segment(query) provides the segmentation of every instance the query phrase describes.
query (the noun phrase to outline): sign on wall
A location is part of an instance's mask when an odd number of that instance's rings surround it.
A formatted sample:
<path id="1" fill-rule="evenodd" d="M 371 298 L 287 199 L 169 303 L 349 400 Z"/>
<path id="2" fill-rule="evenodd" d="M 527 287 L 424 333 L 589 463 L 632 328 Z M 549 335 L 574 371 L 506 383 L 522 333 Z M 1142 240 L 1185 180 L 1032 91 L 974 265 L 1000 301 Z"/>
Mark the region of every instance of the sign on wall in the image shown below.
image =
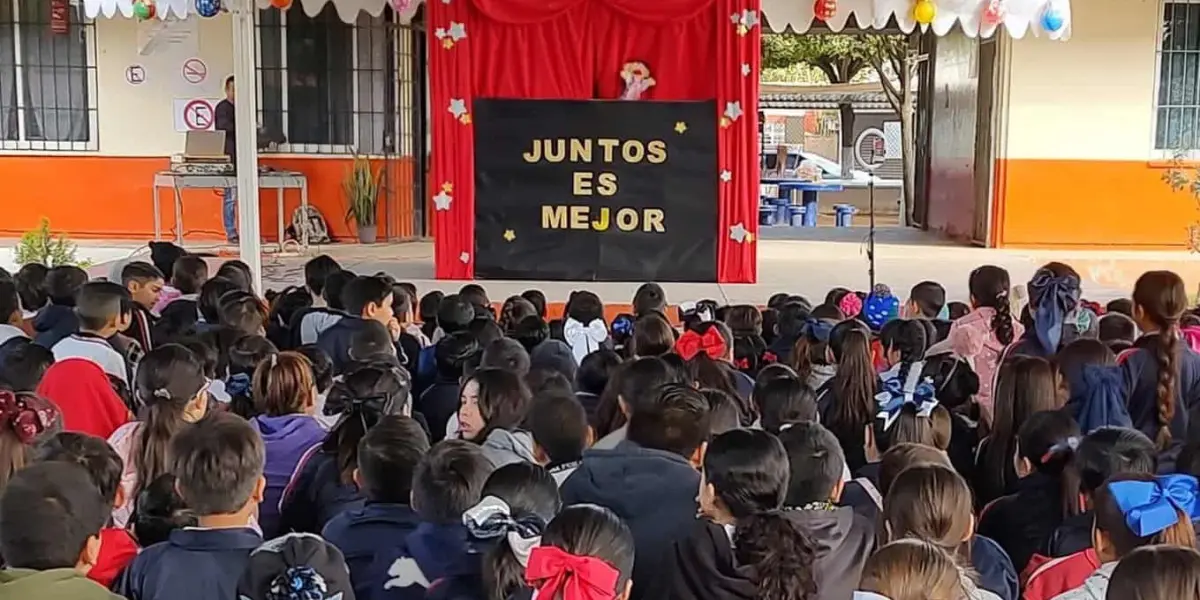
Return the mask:
<path id="1" fill-rule="evenodd" d="M 718 208 L 717 112 L 714 102 L 585 101 L 476 99 L 473 109 L 475 132 L 475 274 L 479 278 L 514 279 L 715 282 Z"/>
<path id="2" fill-rule="evenodd" d="M 179 132 L 198 131 L 210 131 L 215 129 L 215 108 L 219 100 L 203 98 L 177 98 L 173 100 L 174 129 Z"/>

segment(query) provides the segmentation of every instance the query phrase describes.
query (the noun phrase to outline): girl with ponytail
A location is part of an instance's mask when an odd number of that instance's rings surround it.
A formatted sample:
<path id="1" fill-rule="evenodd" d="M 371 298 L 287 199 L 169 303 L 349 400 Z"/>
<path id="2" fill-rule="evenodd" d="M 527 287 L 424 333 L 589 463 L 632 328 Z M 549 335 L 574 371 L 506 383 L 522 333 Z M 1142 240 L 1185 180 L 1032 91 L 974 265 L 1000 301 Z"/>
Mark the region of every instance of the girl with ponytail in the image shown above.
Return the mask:
<path id="1" fill-rule="evenodd" d="M 754 380 L 734 367 L 734 341 L 732 332 L 725 323 L 716 321 L 705 321 L 697 324 L 690 330 L 681 335 L 675 344 L 675 351 L 685 362 L 692 380 L 700 389 L 715 389 L 723 391 L 739 400 L 740 419 L 743 426 L 748 426 L 758 418 L 751 401 L 754 385 Z"/>
<path id="2" fill-rule="evenodd" d="M 201 360 L 185 347 L 177 344 L 165 344 L 155 348 L 144 357 L 139 367 L 135 383 L 135 397 L 142 406 L 138 421 L 124 425 L 113 433 L 109 441 L 123 461 L 124 469 L 121 480 L 124 503 L 114 509 L 113 519 L 115 527 L 125 527 L 131 518 L 140 491 L 160 476 L 168 472 L 167 451 L 173 437 L 190 424 L 198 421 L 206 415 L 209 403 L 207 390 L 209 382 L 204 373 Z"/>
<path id="3" fill-rule="evenodd" d="M 882 548 L 867 560 L 859 590 L 854 593 L 854 600 L 967 600 L 968 594 L 962 585 L 961 572 L 952 555 L 942 548 L 932 543 L 916 539 L 901 539 Z"/>
<path id="4" fill-rule="evenodd" d="M 837 364 L 837 374 L 817 391 L 820 420 L 838 439 L 844 452 L 846 465 L 853 473 L 867 463 L 866 449 L 866 432 L 877 414 L 875 396 L 877 375 L 871 361 L 870 333 L 862 322 L 851 319 L 839 323 L 830 332 L 828 350 L 829 361 Z"/>
<path id="5" fill-rule="evenodd" d="M 1092 534 L 1092 544 L 1101 565 L 1081 586 L 1059 596 L 1055 600 L 1105 600 L 1109 587 L 1109 581 L 1120 560 L 1141 547 L 1162 544 L 1192 549 L 1196 548 L 1194 521 L 1200 517 L 1200 486 L 1194 477 L 1187 475 L 1174 475 L 1158 478 L 1148 475 L 1123 474 L 1115 476 L 1097 490 L 1093 498 L 1095 521 Z"/>
<path id="6" fill-rule="evenodd" d="M 975 269 L 969 276 L 969 289 L 972 311 L 965 316 L 953 322 L 946 340 L 929 349 L 931 355 L 951 350 L 956 356 L 967 360 L 979 377 L 980 385 L 977 401 L 985 415 L 990 416 L 992 412 L 992 395 L 995 376 L 1005 349 L 1024 334 L 1024 327 L 1011 313 L 1009 293 L 1011 285 L 1008 272 L 1000 267 L 987 265 Z"/>
<path id="7" fill-rule="evenodd" d="M 1067 518 L 1080 513 L 1079 478 L 1074 456 L 1081 440 L 1079 429 L 1071 417 L 1061 410 L 1039 412 L 1030 416 L 1020 428 L 1017 439 L 1016 466 L 1020 479 L 1015 493 L 1003 497 L 985 507 L 981 513 L 978 530 L 979 534 L 994 539 L 1009 555 L 1017 572 L 1023 572 L 1045 541 Z"/>
<path id="8" fill-rule="evenodd" d="M 369 430 L 385 417 L 398 415 L 411 416 L 410 394 L 411 386 L 408 370 L 385 363 L 368 363 L 357 366 L 331 387 L 322 411 L 334 422 L 322 443 L 311 447 L 301 459 L 285 490 L 281 503 L 281 530 L 319 534 L 334 516 L 361 503 L 363 498 L 353 478 L 358 468 L 358 446 Z"/>
<path id="9" fill-rule="evenodd" d="M 472 540 L 488 545 L 484 552 L 481 585 L 482 596 L 488 600 L 505 600 L 528 590 L 525 585 L 525 572 L 532 550 L 540 544 L 542 535 L 547 525 L 562 508 L 558 487 L 552 475 L 540 466 L 522 462 L 502 466 L 489 476 L 481 492 L 482 501 L 464 514 L 464 523 Z"/>
<path id="10" fill-rule="evenodd" d="M 881 545 L 903 538 L 921 539 L 940 546 L 953 556 L 958 564 L 970 567 L 978 576 L 978 588 L 972 598 L 990 598 L 994 595 L 1007 600 L 1016 600 L 1019 592 L 1017 573 L 1006 555 L 994 541 L 975 534 L 972 493 L 965 480 L 950 467 L 934 464 L 919 464 L 902 471 L 889 486 L 881 516 L 883 527 L 879 533 Z M 963 584 L 968 590 L 977 586 L 974 579 L 964 577 Z"/>
<path id="11" fill-rule="evenodd" d="M 773 434 L 757 430 L 733 430 L 717 436 L 709 445 L 704 458 L 699 494 L 701 516 L 687 536 L 675 542 L 668 560 L 668 573 L 662 580 L 663 589 L 653 589 L 643 597 L 676 600 L 813 600 L 818 599 L 814 547 L 803 527 L 781 509 L 785 500 L 790 472 L 789 460 L 783 445 Z"/>
<path id="12" fill-rule="evenodd" d="M 951 414 L 939 402 L 933 378 L 925 375 L 925 357 L 928 329 L 923 320 L 892 320 L 885 324 L 881 333 L 881 344 L 888 369 L 880 375 L 880 391 L 876 396 L 879 412 L 872 433 L 875 448 L 880 455 L 895 443 L 918 443 L 946 451 L 949 447 L 951 435 Z"/>
<path id="13" fill-rule="evenodd" d="M 525 573 L 526 582 L 540 600 L 628 600 L 632 589 L 632 577 L 634 561 L 634 542 L 632 534 L 620 518 L 608 509 L 593 505 L 577 505 L 566 508 L 548 524 L 542 538 L 541 546 L 532 549 Z"/>
<path id="14" fill-rule="evenodd" d="M 1200 357 L 1180 341 L 1180 320 L 1187 306 L 1187 293 L 1183 282 L 1177 274 L 1167 271 L 1153 271 L 1143 274 L 1137 281 L 1133 294 L 1134 318 L 1143 334 L 1134 344 L 1134 348 L 1122 354 L 1120 358 L 1124 379 L 1129 386 L 1128 407 L 1133 426 L 1155 440 L 1160 452 L 1160 472 L 1171 472 L 1189 429 L 1189 411 L 1200 403 Z"/>

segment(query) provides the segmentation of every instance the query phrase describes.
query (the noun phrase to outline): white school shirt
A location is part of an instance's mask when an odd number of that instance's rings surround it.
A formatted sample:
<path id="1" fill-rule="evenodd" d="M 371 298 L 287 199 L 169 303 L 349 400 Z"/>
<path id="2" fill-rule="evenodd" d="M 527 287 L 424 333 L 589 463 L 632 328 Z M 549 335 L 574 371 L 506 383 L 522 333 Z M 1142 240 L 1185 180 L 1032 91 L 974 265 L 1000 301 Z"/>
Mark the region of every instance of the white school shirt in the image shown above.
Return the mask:
<path id="1" fill-rule="evenodd" d="M 128 385 L 128 378 L 124 358 L 105 340 L 97 336 L 73 334 L 56 343 L 52 349 L 56 362 L 74 358 L 79 358 L 89 360 L 100 366 L 105 373 Z"/>

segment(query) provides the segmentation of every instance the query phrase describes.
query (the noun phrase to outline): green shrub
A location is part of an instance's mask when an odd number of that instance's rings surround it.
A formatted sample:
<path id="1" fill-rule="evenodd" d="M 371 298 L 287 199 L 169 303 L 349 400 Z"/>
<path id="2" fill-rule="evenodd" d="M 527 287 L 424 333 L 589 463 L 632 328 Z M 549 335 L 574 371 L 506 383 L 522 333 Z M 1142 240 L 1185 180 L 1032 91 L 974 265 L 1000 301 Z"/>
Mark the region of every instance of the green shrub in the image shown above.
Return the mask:
<path id="1" fill-rule="evenodd" d="M 15 261 L 20 265 L 39 263 L 49 267 L 69 265 L 84 267 L 90 266 L 90 261 L 77 259 L 77 246 L 64 236 L 56 236 L 52 234 L 49 220 L 43 217 L 38 228 L 23 234 L 18 245 L 15 250 Z"/>

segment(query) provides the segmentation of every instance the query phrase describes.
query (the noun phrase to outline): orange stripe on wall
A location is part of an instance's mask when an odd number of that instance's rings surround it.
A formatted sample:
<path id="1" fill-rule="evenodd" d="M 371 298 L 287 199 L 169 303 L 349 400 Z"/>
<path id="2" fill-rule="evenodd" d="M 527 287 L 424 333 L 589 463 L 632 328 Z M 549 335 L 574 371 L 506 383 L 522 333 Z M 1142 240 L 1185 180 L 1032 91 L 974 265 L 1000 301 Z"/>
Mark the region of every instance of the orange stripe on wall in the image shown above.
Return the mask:
<path id="1" fill-rule="evenodd" d="M 2 156 L 0 160 L 0 181 L 4 182 L 0 200 L 0 236 L 15 236 L 36 227 L 42 217 L 50 218 L 52 230 L 78 238 L 147 239 L 153 235 L 152 183 L 154 172 L 168 168 L 168 160 L 160 158 L 81 156 Z M 341 158 L 279 158 L 262 158 L 261 165 L 302 172 L 308 179 L 310 203 L 321 211 L 334 238 L 349 239 L 354 237 L 353 229 L 345 221 L 345 203 L 341 183 L 352 161 Z M 188 190 L 183 193 L 183 226 L 187 240 L 216 240 L 224 238 L 220 194 L 210 190 Z M 412 161 L 408 158 L 397 159 L 395 191 L 400 218 L 389 219 L 400 226 L 392 235 L 412 236 Z M 276 240 L 276 192 L 272 190 L 260 193 L 261 231 L 266 240 Z M 174 236 L 174 212 L 170 189 L 161 189 L 158 196 L 161 209 L 164 238 Z M 300 203 L 300 192 L 288 189 L 285 193 L 285 226 Z M 387 234 L 381 201 L 379 225 L 381 237 Z"/>
<path id="2" fill-rule="evenodd" d="M 1055 247 L 1157 249 L 1175 249 L 1186 247 L 1186 227 L 1200 218 L 1197 202 L 1186 192 L 1175 193 L 1161 180 L 1166 166 L 1145 161 L 1107 161 L 1009 159 L 997 161 L 993 234 L 997 247 Z"/>

